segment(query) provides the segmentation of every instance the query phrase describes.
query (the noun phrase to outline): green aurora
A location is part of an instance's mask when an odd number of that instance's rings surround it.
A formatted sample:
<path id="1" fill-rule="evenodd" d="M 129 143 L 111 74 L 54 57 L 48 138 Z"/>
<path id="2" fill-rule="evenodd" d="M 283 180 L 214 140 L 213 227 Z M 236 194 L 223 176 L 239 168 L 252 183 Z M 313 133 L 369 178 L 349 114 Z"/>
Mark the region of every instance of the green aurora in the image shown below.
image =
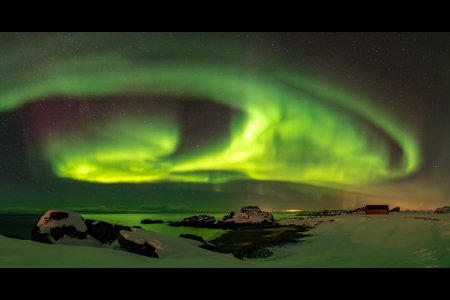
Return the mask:
<path id="1" fill-rule="evenodd" d="M 122 117 L 110 114 L 100 122 L 94 120 L 87 128 L 97 128 L 97 133 L 88 141 L 83 130 L 76 131 L 70 139 L 56 135 L 46 136 L 40 141 L 45 159 L 56 176 L 101 183 L 169 181 L 220 182 L 242 178 L 295 182 L 324 186 L 368 184 L 407 175 L 417 170 L 421 164 L 420 150 L 414 132 L 404 132 L 403 126 L 385 112 L 372 113 L 374 108 L 363 104 L 370 100 L 358 98 L 350 92 L 341 92 L 324 82 L 318 82 L 288 70 L 269 71 L 262 69 L 255 71 L 207 59 L 177 60 L 174 56 L 156 60 L 155 55 L 133 60 L 121 53 L 105 52 L 100 55 L 85 53 L 35 65 L 34 72 L 19 75 L 0 87 L 1 110 L 15 109 L 27 103 L 53 97 L 98 98 L 130 94 L 148 97 L 171 97 L 177 99 L 205 99 L 226 105 L 243 113 L 232 117 L 229 129 L 232 138 L 225 143 L 220 141 L 183 156 L 172 155 L 177 149 L 180 139 L 175 109 L 153 113 L 151 122 L 146 123 L 134 116 Z M 403 152 L 400 163 L 392 164 L 391 157 L 391 143 L 399 144 Z M 224 176 L 210 176 L 210 171 L 226 171 Z M 374 137 L 373 131 L 382 131 L 383 135 Z M 6 59 L 1 66 L 12 68 Z"/>
<path id="2" fill-rule="evenodd" d="M 376 194 L 376 186 L 383 195 L 392 194 L 384 189 L 393 181 L 401 182 L 421 170 L 426 160 L 421 146 L 422 137 L 407 117 L 388 109 L 385 101 L 375 101 L 371 92 L 363 87 L 353 88 L 351 83 L 342 85 L 326 76 L 319 76 L 305 67 L 273 52 L 260 50 L 252 43 L 234 43 L 233 34 L 141 33 L 4 33 L 1 37 L 4 42 L 0 49 L 0 113 L 14 112 L 21 116 L 25 135 L 30 170 L 38 177 L 44 175 L 47 169 L 55 178 L 102 184 L 193 184 L 199 189 L 200 184 L 213 185 L 215 190 L 230 189 L 233 182 L 248 181 L 286 184 L 293 192 L 299 192 L 307 186 L 340 190 L 344 196 L 346 192 Z M 188 120 L 195 120 L 197 128 L 186 129 Z"/>

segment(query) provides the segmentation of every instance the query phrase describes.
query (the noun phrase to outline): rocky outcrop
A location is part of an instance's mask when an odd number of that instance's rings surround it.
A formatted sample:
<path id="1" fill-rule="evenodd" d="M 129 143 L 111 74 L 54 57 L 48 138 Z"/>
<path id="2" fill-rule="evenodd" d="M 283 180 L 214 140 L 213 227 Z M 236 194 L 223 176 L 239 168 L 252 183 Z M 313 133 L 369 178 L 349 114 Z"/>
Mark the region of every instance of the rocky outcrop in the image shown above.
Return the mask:
<path id="1" fill-rule="evenodd" d="M 131 227 L 97 220 L 85 219 L 80 215 L 74 212 L 58 210 L 51 210 L 42 215 L 31 231 L 31 239 L 37 242 L 52 244 L 77 245 L 99 247 L 105 245 L 111 249 L 123 249 L 129 252 L 154 258 L 159 258 L 157 250 L 164 252 L 168 250 L 169 252 L 178 251 L 178 241 L 176 248 L 164 237 L 157 233 L 143 229 L 138 226 Z M 180 237 L 197 240 L 201 243 L 198 247 L 215 252 L 219 252 L 219 250 L 215 245 L 208 243 L 198 236 L 187 234 Z M 191 219 L 186 217 L 185 221 L 212 222 L 215 218 L 199 217 Z M 232 254 L 238 258 L 242 259 L 238 252 Z M 169 243 L 163 245 L 167 248 L 165 251 L 162 243 Z"/>
<path id="2" fill-rule="evenodd" d="M 203 215 L 197 215 L 199 216 L 194 216 L 186 218 L 183 221 L 179 222 L 171 222 L 170 225 L 173 226 L 183 226 L 192 227 L 211 228 L 215 228 L 214 224 L 216 220 L 213 216 Z"/>
<path id="3" fill-rule="evenodd" d="M 231 212 L 230 214 L 223 217 L 216 223 L 214 217 L 206 215 L 202 215 L 186 218 L 180 222 L 170 222 L 170 226 L 177 226 L 198 227 L 216 229 L 250 229 L 263 228 L 277 226 L 274 222 L 273 216 L 270 212 L 261 211 L 258 206 L 246 206 L 240 210 Z"/>
<path id="4" fill-rule="evenodd" d="M 255 228 L 270 227 L 274 226 L 274 219 L 272 214 L 268 212 L 261 211 L 258 206 L 247 206 L 238 211 L 234 211 L 220 219 L 218 223 L 221 228 L 230 228 L 234 229 L 238 228 L 242 229 L 247 228 Z"/>
<path id="5" fill-rule="evenodd" d="M 441 208 L 437 208 L 435 209 L 430 211 L 430 212 L 435 213 L 450 213 L 450 208 L 449 206 L 445 206 Z"/>
<path id="6" fill-rule="evenodd" d="M 37 242 L 52 244 L 58 244 L 90 246 L 95 246 L 110 245 L 117 240 L 122 248 L 130 252 L 151 257 L 159 257 L 155 251 L 156 247 L 146 240 L 138 239 L 134 233 L 138 228 L 120 225 L 97 220 L 85 219 L 80 215 L 74 212 L 57 210 L 52 210 L 43 214 L 31 232 L 31 239 Z"/>
<path id="7" fill-rule="evenodd" d="M 299 217 L 295 218 L 285 218 L 275 221 L 275 225 L 276 224 L 280 226 L 316 226 L 322 224 L 334 222 L 336 220 L 329 217 L 312 217 L 310 216 L 306 218 Z"/>
<path id="8" fill-rule="evenodd" d="M 157 220 L 145 219 L 141 221 L 141 224 L 150 224 L 161 223 L 165 223 L 161 220 Z"/>
<path id="9" fill-rule="evenodd" d="M 86 219 L 85 222 L 88 227 L 87 233 L 99 241 L 103 244 L 112 244 L 116 239 L 116 231 L 117 231 L 115 227 L 116 225 L 102 221 L 89 219 Z"/>
<path id="10" fill-rule="evenodd" d="M 321 211 L 314 211 L 304 212 L 300 214 L 297 215 L 299 216 L 312 216 L 316 217 L 329 216 L 336 216 L 341 214 L 345 210 L 325 210 Z"/>
<path id="11" fill-rule="evenodd" d="M 150 257 L 158 258 L 158 254 L 154 251 L 156 250 L 155 244 L 159 244 L 160 247 L 160 243 L 156 241 L 152 241 L 145 238 L 142 238 L 142 234 L 138 234 L 144 229 L 142 229 L 131 227 L 122 227 L 124 228 L 117 233 L 117 239 L 119 243 L 123 248 L 129 252 Z"/>
<path id="12" fill-rule="evenodd" d="M 354 210 L 348 211 L 345 212 L 348 214 L 363 214 L 365 211 L 365 207 L 360 207 L 362 208 L 358 208 Z"/>

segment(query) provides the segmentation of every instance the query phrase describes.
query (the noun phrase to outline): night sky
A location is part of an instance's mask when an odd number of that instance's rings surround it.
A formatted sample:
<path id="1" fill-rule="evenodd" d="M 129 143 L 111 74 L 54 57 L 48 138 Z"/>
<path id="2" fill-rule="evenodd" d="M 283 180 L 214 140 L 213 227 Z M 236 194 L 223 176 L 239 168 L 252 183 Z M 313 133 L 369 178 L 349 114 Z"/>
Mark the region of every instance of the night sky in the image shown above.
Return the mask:
<path id="1" fill-rule="evenodd" d="M 154 213 L 161 212 L 226 212 L 254 204 L 265 210 L 290 210 L 354 209 L 369 204 L 386 204 L 406 210 L 425 210 L 450 205 L 450 52 L 450 33 L 335 32 L 331 33 L 232 33 L 0 33 L 0 213 L 42 213 L 50 209 L 68 209 L 80 212 Z"/>

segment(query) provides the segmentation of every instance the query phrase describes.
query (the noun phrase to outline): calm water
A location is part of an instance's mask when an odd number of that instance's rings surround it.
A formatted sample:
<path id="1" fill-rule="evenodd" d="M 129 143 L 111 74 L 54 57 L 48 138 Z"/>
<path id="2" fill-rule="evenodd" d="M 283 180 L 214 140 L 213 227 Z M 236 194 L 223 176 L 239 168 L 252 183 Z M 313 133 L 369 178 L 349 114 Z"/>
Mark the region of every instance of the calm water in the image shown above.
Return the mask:
<path id="1" fill-rule="evenodd" d="M 140 223 L 143 219 L 160 220 L 164 222 L 173 221 L 181 221 L 185 218 L 196 214 L 187 215 L 185 214 L 83 214 L 84 219 L 92 219 L 129 226 L 133 226 L 135 225 L 140 226 L 144 229 L 161 233 L 177 236 L 181 234 L 193 234 L 201 236 L 206 241 L 212 240 L 226 232 L 225 230 L 210 229 L 186 227 L 175 227 L 171 226 L 167 223 L 145 224 Z M 222 214 L 207 214 L 215 217 L 216 221 L 228 213 Z"/>
<path id="2" fill-rule="evenodd" d="M 215 239 L 227 231 L 225 230 L 183 227 L 173 227 L 168 225 L 167 221 L 181 221 L 187 217 L 204 214 L 202 213 L 195 214 L 191 213 L 189 214 L 81 214 L 86 219 L 91 219 L 129 226 L 140 226 L 144 229 L 175 236 L 182 234 L 193 234 L 201 236 L 204 240 L 209 241 Z M 19 236 L 30 240 L 30 232 L 39 219 L 41 215 L 22 215 L 18 214 L 0 215 L 0 234 L 9 234 Z M 283 218 L 295 217 L 296 213 L 278 213 L 273 215 L 276 221 Z M 161 220 L 166 223 L 148 224 L 143 224 L 139 223 L 144 219 Z M 215 214 L 208 214 L 218 220 L 230 212 Z"/>
<path id="3" fill-rule="evenodd" d="M 30 234 L 33 227 L 37 223 L 41 216 L 41 214 L 37 215 L 32 215 L 12 214 L 10 215 L 0 214 L 0 234 L 8 234 L 22 237 L 30 240 Z"/>

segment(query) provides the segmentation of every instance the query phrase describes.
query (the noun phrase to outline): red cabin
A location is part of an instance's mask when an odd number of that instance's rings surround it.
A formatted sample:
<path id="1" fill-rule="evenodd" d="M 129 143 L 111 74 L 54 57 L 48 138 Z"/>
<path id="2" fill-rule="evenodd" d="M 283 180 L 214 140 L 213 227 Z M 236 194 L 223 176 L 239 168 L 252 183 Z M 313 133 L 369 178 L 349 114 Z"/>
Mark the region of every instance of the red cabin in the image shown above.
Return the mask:
<path id="1" fill-rule="evenodd" d="M 366 205 L 365 208 L 365 214 L 389 214 L 389 209 L 388 205 Z"/>

